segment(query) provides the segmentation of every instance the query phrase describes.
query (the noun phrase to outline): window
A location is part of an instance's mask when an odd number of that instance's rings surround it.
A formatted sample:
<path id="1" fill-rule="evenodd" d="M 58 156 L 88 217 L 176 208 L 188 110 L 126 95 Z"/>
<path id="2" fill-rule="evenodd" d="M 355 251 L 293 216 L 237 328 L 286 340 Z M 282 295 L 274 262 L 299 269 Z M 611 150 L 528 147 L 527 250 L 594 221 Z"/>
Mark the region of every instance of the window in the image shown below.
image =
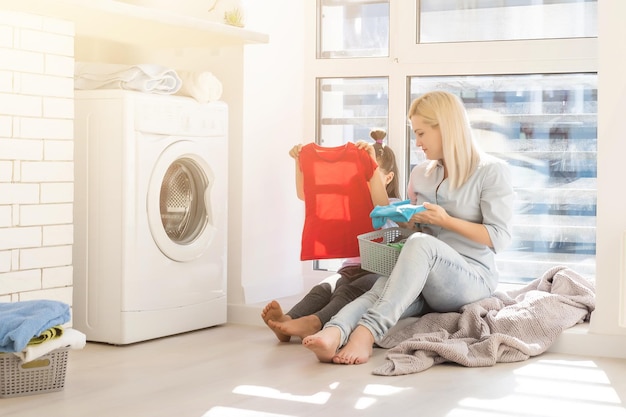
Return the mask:
<path id="1" fill-rule="evenodd" d="M 367 137 L 370 127 L 385 127 L 393 141 L 404 135 L 404 144 L 392 143 L 398 159 L 405 161 L 401 182 L 405 186 L 410 170 L 422 157 L 406 124 L 406 112 L 412 99 L 428 90 L 445 89 L 459 95 L 467 106 L 475 133 L 484 149 L 508 161 L 514 173 L 516 195 L 513 244 L 509 250 L 498 257 L 503 282 L 521 283 L 535 278 L 555 264 L 567 265 L 591 277 L 595 276 L 596 154 L 597 145 L 596 1 L 570 0 L 423 0 L 414 2 L 340 1 L 318 0 L 318 40 L 331 33 L 345 33 L 347 26 L 353 27 L 357 15 L 375 4 L 380 7 L 379 24 L 369 26 L 382 28 L 387 21 L 383 40 L 393 46 L 387 59 L 372 61 L 371 57 L 382 57 L 386 54 L 375 48 L 357 46 L 345 36 L 335 37 L 336 47 L 319 47 L 327 44 L 320 40 L 315 68 L 317 84 L 316 101 L 318 139 L 329 146 Z M 342 18 L 323 22 L 325 10 L 340 6 Z M 316 264 L 321 269 L 334 269 L 338 263 L 324 261 Z M 366 18 L 377 20 L 371 13 Z"/>
<path id="2" fill-rule="evenodd" d="M 418 43 L 482 41 L 592 37 L 597 36 L 596 14 L 597 1 L 581 0 L 473 0 L 467 1 L 445 0 L 421 0 Z"/>
<path id="3" fill-rule="evenodd" d="M 381 128 L 387 131 L 388 117 L 388 79 L 384 77 L 357 77 L 353 78 L 319 78 L 317 84 L 318 119 L 317 132 L 317 143 L 328 147 L 339 146 L 348 142 L 353 142 L 370 139 L 369 133 L 374 128 Z M 316 262 L 316 269 L 338 270 L 343 260 L 323 260 Z"/>
<path id="4" fill-rule="evenodd" d="M 389 1 L 364 1 L 318 0 L 319 26 L 319 41 L 317 58 L 367 57 L 389 56 Z"/>
<path id="5" fill-rule="evenodd" d="M 368 140 L 370 129 L 375 128 L 387 129 L 388 119 L 388 82 L 386 77 L 359 78 L 318 78 L 318 100 L 319 106 L 318 143 L 327 146 L 338 146 L 350 141 Z"/>

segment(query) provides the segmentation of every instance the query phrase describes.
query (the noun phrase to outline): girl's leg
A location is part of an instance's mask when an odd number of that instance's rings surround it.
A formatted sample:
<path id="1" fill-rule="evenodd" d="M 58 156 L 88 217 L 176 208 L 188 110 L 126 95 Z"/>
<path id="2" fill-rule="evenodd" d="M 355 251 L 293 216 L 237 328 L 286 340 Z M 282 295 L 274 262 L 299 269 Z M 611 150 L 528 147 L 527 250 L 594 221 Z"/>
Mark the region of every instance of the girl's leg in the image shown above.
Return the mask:
<path id="1" fill-rule="evenodd" d="M 332 293 L 331 286 L 327 283 L 322 283 L 312 287 L 310 291 L 295 305 L 286 313 L 289 316 L 294 319 L 316 313 L 330 302 Z"/>
<path id="2" fill-rule="evenodd" d="M 267 304 L 262 312 L 261 316 L 265 323 L 275 334 L 279 341 L 284 342 L 289 342 L 292 336 L 299 336 L 311 334 L 321 328 L 321 324 L 310 323 L 311 319 L 317 321 L 317 316 L 308 316 L 329 303 L 331 295 L 331 288 L 330 284 L 324 282 L 315 286 L 290 310 L 284 315 L 282 308 L 278 302 L 274 300 Z M 309 318 L 303 323 L 289 325 L 296 319 L 303 320 Z M 308 329 L 313 330 L 303 330 L 301 324 L 306 324 Z"/>
<path id="3" fill-rule="evenodd" d="M 338 273 L 328 277 L 319 284 L 315 286 L 294 306 L 285 314 L 283 312 L 279 303 L 275 300 L 269 303 L 264 309 L 261 315 L 266 325 L 272 329 L 280 341 L 284 342 L 288 342 L 292 336 L 303 338 L 320 330 L 323 324 L 315 313 L 327 306 L 331 299 L 331 296 L 336 289 L 349 282 L 342 274 Z"/>
<path id="4" fill-rule="evenodd" d="M 379 277 L 380 276 L 372 273 L 356 279 L 350 282 L 347 282 L 342 285 L 338 285 L 336 289 L 330 297 L 330 301 L 321 309 L 317 312 L 315 314 L 319 319 L 322 326 L 325 324 L 346 305 L 359 297 L 371 289 L 374 284 Z"/>

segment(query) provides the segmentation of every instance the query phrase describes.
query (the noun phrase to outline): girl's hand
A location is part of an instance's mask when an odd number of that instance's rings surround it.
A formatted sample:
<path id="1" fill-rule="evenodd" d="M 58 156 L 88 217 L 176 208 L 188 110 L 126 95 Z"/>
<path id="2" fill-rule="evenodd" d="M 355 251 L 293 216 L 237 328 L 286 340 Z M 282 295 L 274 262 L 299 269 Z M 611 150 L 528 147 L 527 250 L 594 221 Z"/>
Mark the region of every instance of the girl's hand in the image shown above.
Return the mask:
<path id="1" fill-rule="evenodd" d="M 426 202 L 425 201 L 424 206 L 425 210 L 415 214 L 411 218 L 411 222 L 423 224 L 429 224 L 443 227 L 443 226 L 447 221 L 450 217 L 444 208 L 438 205 Z"/>
<path id="2" fill-rule="evenodd" d="M 367 142 L 363 141 L 357 141 L 355 144 L 358 149 L 362 149 L 366 150 L 371 157 L 375 160 L 376 160 L 376 156 L 375 151 L 373 146 Z"/>
<path id="3" fill-rule="evenodd" d="M 289 156 L 290 156 L 296 160 L 298 160 L 299 156 L 299 154 L 303 145 L 302 144 L 298 144 L 293 147 L 292 148 L 289 152 Z"/>

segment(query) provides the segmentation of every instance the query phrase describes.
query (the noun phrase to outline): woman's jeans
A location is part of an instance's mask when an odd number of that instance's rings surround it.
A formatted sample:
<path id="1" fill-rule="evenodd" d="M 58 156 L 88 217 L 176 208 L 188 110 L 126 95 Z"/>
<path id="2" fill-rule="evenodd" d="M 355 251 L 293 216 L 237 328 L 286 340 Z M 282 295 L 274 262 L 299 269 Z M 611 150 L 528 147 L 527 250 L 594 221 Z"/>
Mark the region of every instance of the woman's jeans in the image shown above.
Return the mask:
<path id="1" fill-rule="evenodd" d="M 340 329 L 342 338 L 340 346 L 344 345 L 352 331 L 360 324 L 370 330 L 375 341 L 380 341 L 392 326 L 401 318 L 419 315 L 428 307 L 431 311 L 442 312 L 458 311 L 463 305 L 491 296 L 497 285 L 497 276 L 478 266 L 470 263 L 454 249 L 433 236 L 422 233 L 414 233 L 406 241 L 390 276 L 380 278 L 370 290 L 340 310 L 325 326 L 334 326 Z"/>

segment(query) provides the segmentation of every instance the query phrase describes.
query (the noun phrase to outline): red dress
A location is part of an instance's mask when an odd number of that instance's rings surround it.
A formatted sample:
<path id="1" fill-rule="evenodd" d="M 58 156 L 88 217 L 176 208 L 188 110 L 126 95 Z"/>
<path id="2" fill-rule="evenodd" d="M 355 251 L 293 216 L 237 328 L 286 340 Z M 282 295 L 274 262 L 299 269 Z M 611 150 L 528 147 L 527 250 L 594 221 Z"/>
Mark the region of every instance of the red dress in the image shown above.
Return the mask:
<path id="1" fill-rule="evenodd" d="M 301 260 L 346 258 L 360 256 L 357 235 L 373 231 L 372 221 L 369 215 L 374 208 L 368 183 L 378 165 L 365 150 L 358 149 L 354 143 L 349 142 L 339 147 L 324 147 L 311 143 L 302 147 L 299 157 L 300 165 L 303 175 L 303 184 L 305 203 L 305 219 L 302 236 Z"/>

